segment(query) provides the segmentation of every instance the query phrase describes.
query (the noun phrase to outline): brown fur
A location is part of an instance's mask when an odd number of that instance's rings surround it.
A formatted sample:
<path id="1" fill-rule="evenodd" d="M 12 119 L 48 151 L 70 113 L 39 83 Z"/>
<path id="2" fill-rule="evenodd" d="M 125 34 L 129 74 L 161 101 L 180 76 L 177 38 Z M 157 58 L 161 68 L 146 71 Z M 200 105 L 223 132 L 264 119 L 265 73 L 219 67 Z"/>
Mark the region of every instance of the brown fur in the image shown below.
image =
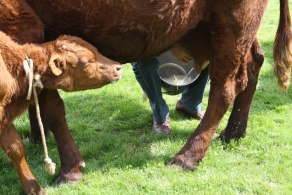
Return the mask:
<path id="1" fill-rule="evenodd" d="M 209 53 L 206 48 L 202 49 L 205 55 L 195 55 L 201 53 L 198 48 L 192 52 L 194 59 L 200 63 L 207 57 L 210 61 L 210 68 L 211 88 L 208 106 L 205 116 L 201 123 L 190 138 L 183 149 L 179 152 L 179 156 L 183 156 L 182 160 L 175 157 L 174 161 L 192 170 L 204 156 L 213 134 L 225 113 L 238 94 L 244 91 L 248 85 L 247 55 L 253 43 L 267 4 L 267 0 L 251 1 L 246 0 L 228 1 L 214 1 L 210 0 L 186 1 L 161 1 L 127 0 L 122 3 L 118 1 L 88 1 L 80 0 L 59 2 L 55 5 L 52 0 L 27 0 L 28 3 L 40 17 L 45 25 L 48 37 L 55 37 L 62 33 L 68 33 L 80 36 L 97 46 L 102 54 L 121 62 L 126 62 L 151 58 L 168 49 L 178 42 L 183 41 L 191 45 L 196 41 L 200 41 L 201 46 L 205 44 L 209 48 Z M 199 25 L 200 21 L 203 25 L 207 36 L 202 34 Z M 198 40 L 197 36 L 201 36 L 203 41 Z M 84 18 L 86 18 L 86 25 L 84 25 Z"/>
<path id="2" fill-rule="evenodd" d="M 205 116 L 185 145 L 173 158 L 173 163 L 191 170 L 195 169 L 199 161 L 204 157 L 213 135 L 226 112 L 233 102 L 238 111 L 234 110 L 230 117 L 230 121 L 221 138 L 236 139 L 244 136 L 249 111 L 263 56 L 256 39 L 256 34 L 265 10 L 268 0 L 259 0 L 255 1 L 247 0 L 183 0 L 122 0 L 97 0 L 93 1 L 85 0 L 66 0 L 57 2 L 53 0 L 27 0 L 27 4 L 32 8 L 33 12 L 27 11 L 28 15 L 31 15 L 31 22 L 22 19 L 18 16 L 13 17 L 16 22 L 9 22 L 6 17 L 5 22 L 0 20 L 0 28 L 9 29 L 13 27 L 29 25 L 42 22 L 45 26 L 36 25 L 34 29 L 28 29 L 27 37 L 7 33 L 20 42 L 30 41 L 36 42 L 42 38 L 39 33 L 33 40 L 34 32 L 44 30 L 47 39 L 53 39 L 62 34 L 71 34 L 82 38 L 94 45 L 104 55 L 121 63 L 141 60 L 151 58 L 158 55 L 162 52 L 168 50 L 177 43 L 183 42 L 193 48 L 192 55 L 199 64 L 206 58 L 210 60 L 210 70 L 211 86 L 208 105 Z M 78 176 L 82 175 L 79 169 L 80 155 L 68 129 L 64 115 L 63 103 L 56 90 L 43 90 L 40 95 L 40 106 L 44 109 L 45 121 L 48 129 L 54 133 L 57 140 L 61 161 L 60 178 L 71 180 L 79 180 Z M 32 135 L 38 135 L 33 109 L 30 106 L 30 117 L 32 128 Z M 284 4 L 289 1 L 281 0 L 281 13 L 285 18 L 290 18 L 288 9 L 283 9 Z M 278 42 L 280 46 L 275 48 L 283 48 L 288 51 L 290 41 L 286 39 Z M 4 4 L 8 3 L 19 6 L 23 0 L 0 0 Z M 286 23 L 283 30 L 279 30 L 279 35 L 290 32 L 285 28 L 291 24 Z M 54 114 L 54 110 L 58 110 L 60 114 L 57 118 Z M 199 46 L 194 46 L 194 41 L 199 41 Z M 2 9 L 3 13 L 10 12 L 6 9 Z M 279 27 L 284 20 L 281 16 Z M 283 52 L 279 49 L 275 56 Z M 284 42 L 289 44 L 285 46 L 280 45 Z M 198 40 L 197 35 L 203 38 Z M 239 127 L 239 133 L 235 133 Z M 290 53 L 285 51 L 284 55 Z M 33 16 L 38 15 L 39 19 Z"/>
<path id="3" fill-rule="evenodd" d="M 13 120 L 29 107 L 29 105 L 34 104 L 34 100 L 33 96 L 30 101 L 25 99 L 28 91 L 28 80 L 23 67 L 23 61 L 26 55 L 33 60 L 35 66 L 34 71 L 38 72 L 41 76 L 41 81 L 45 88 L 50 89 L 62 89 L 66 91 L 73 91 L 99 88 L 116 80 L 121 76 L 120 65 L 116 62 L 110 60 L 100 55 L 94 47 L 86 42 L 76 37 L 66 36 L 61 36 L 55 41 L 40 45 L 26 44 L 21 46 L 11 40 L 12 39 L 0 31 L 0 48 L 2 59 L 0 63 L 2 70 L 1 75 L 12 80 L 8 88 L 1 88 L 5 93 L 4 99 L 0 106 L 0 110 L 3 111 L 0 116 L 0 143 L 1 147 L 11 160 L 15 167 L 19 176 L 21 182 L 26 193 L 43 193 L 43 192 L 33 175 L 30 171 L 26 162 L 25 151 L 21 138 L 17 133 L 13 124 Z M 51 70 L 55 69 L 59 70 L 58 76 Z"/>
<path id="4" fill-rule="evenodd" d="M 0 30 L 9 35 L 13 40 L 18 42 L 19 44 L 23 44 L 29 42 L 40 43 L 44 41 L 44 26 L 39 17 L 38 17 L 27 3 L 26 1 L 22 0 L 6 0 L 4 1 L 0 1 L 0 17 L 1 25 Z"/>
<path id="5" fill-rule="evenodd" d="M 2 104 L 5 99 L 5 97 L 9 89 L 12 85 L 13 84 L 13 80 L 7 69 L 2 57 L 1 52 L 0 54 L 0 70 L 1 74 L 0 81 L 0 105 L 2 105 Z M 0 110 L 0 118 L 2 115 L 2 110 Z"/>

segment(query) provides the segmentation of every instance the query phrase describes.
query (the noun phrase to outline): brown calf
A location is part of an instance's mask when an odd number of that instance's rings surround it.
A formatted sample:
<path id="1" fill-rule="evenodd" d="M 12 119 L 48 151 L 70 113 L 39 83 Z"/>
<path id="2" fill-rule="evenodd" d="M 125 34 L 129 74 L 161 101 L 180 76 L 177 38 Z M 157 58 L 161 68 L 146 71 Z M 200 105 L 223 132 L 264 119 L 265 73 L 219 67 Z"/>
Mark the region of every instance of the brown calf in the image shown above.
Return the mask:
<path id="1" fill-rule="evenodd" d="M 62 89 L 66 91 L 74 91 L 98 88 L 115 81 L 121 77 L 121 67 L 119 63 L 112 61 L 98 53 L 97 49 L 79 38 L 71 36 L 60 36 L 56 41 L 45 43 L 41 45 L 26 44 L 21 46 L 11 40 L 11 38 L 0 32 L 0 59 L 1 79 L 1 83 L 5 83 L 9 87 L 1 87 L 0 92 L 2 99 L 0 106 L 0 146 L 8 156 L 14 165 L 19 177 L 24 190 L 27 194 L 40 194 L 44 193 L 31 172 L 26 161 L 26 154 L 23 142 L 12 123 L 14 119 L 26 110 L 29 106 L 34 104 L 34 96 L 28 100 L 26 99 L 29 88 L 29 80 L 23 66 L 23 62 L 27 57 L 33 60 L 35 65 L 33 71 L 35 74 L 39 74 L 41 82 L 46 89 Z M 76 163 L 80 166 L 84 166 L 83 160 L 71 136 L 67 136 L 67 142 L 70 142 L 67 147 L 76 155 Z M 66 140 L 61 143 L 56 140 L 58 145 L 66 144 Z M 41 89 L 36 90 L 40 93 Z M 8 79 L 7 81 L 2 79 Z"/>

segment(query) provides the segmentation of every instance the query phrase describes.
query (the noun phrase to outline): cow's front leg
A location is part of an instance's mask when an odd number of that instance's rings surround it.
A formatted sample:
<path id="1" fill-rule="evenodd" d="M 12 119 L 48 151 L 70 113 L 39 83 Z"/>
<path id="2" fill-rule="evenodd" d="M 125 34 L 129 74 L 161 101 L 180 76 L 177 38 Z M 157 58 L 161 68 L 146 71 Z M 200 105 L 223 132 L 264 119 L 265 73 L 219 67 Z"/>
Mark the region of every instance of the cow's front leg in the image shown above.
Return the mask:
<path id="1" fill-rule="evenodd" d="M 233 108 L 226 127 L 220 134 L 219 138 L 223 141 L 228 142 L 232 139 L 237 140 L 241 138 L 245 137 L 247 124 L 248 119 L 253 97 L 255 92 L 259 74 L 261 68 L 264 60 L 264 54 L 257 40 L 255 40 L 248 54 L 248 61 L 247 68 L 248 78 L 248 82 L 247 86 L 244 91 L 240 92 L 236 98 L 234 103 Z"/>
<path id="2" fill-rule="evenodd" d="M 65 110 L 63 101 L 59 95 L 57 90 L 44 89 L 39 96 L 39 100 L 41 116 L 45 127 L 53 133 L 55 138 L 60 158 L 61 163 L 60 174 L 58 178 L 56 179 L 55 184 L 68 181 L 73 182 L 77 181 L 83 178 L 83 174 L 80 172 L 80 168 L 85 166 L 84 162 L 78 148 L 73 139 L 68 127 L 65 116 Z M 32 131 L 34 134 L 39 130 L 37 124 L 33 124 L 37 122 L 36 118 L 31 120 Z M 30 117 L 35 117 L 34 108 L 29 108 Z"/>

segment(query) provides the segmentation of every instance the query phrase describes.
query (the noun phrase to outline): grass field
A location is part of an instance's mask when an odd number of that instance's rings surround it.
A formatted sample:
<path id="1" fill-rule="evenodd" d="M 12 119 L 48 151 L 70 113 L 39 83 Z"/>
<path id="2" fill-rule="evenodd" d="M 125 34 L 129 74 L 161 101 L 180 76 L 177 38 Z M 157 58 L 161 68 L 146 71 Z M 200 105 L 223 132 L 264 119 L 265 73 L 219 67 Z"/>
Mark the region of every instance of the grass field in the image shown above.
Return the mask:
<path id="1" fill-rule="evenodd" d="M 287 94 L 277 90 L 277 81 L 273 73 L 272 45 L 279 17 L 279 0 L 271 0 L 258 34 L 258 38 L 266 54 L 265 62 L 262 68 L 251 110 L 247 130 L 247 136 L 239 141 L 226 144 L 214 139 L 211 143 L 204 160 L 194 172 L 182 172 L 165 166 L 182 147 L 200 121 L 188 119 L 174 111 L 175 105 L 180 96 L 164 96 L 170 108 L 171 123 L 173 131 L 171 135 L 158 135 L 151 133 L 152 113 L 148 102 L 143 102 L 141 98 L 142 92 L 136 80 L 129 64 L 123 65 L 123 78 L 115 84 L 100 89 L 74 93 L 67 93 L 60 91 L 66 107 L 68 125 L 86 163 L 86 167 L 82 170 L 85 179 L 75 184 L 64 184 L 57 188 L 53 187 L 51 183 L 55 177 L 47 174 L 44 169 L 43 156 L 43 148 L 41 144 L 34 145 L 30 143 L 26 137 L 30 130 L 28 115 L 23 115 L 15 121 L 16 127 L 22 136 L 26 146 L 28 163 L 39 183 L 49 194 L 56 195 L 68 194 L 72 195 L 119 194 L 213 194 L 291 194 L 292 190 L 292 131 L 291 114 L 292 106 L 292 97 L 291 88 Z M 0 152 L 0 195 L 10 194 L 14 195 L 23 193 L 16 171 L 3 152 Z M 49 154 L 59 170 L 60 162 L 52 133 L 47 138 Z M 230 112 L 228 112 L 219 126 L 214 138 L 223 130 L 226 125 Z M 207 107 L 209 85 L 204 96 L 203 109 Z"/>

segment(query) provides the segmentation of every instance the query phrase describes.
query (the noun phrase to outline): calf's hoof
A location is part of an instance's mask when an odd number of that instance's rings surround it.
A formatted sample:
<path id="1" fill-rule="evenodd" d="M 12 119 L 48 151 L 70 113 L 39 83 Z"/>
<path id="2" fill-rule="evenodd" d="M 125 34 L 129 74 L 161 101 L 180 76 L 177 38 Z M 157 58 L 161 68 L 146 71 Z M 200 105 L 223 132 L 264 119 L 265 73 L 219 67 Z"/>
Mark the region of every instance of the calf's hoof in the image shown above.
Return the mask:
<path id="1" fill-rule="evenodd" d="M 80 167 L 85 167 L 85 163 L 86 162 L 83 161 L 79 162 L 78 166 L 74 168 L 71 168 L 70 172 L 65 173 L 61 168 L 60 173 L 58 177 L 53 181 L 53 185 L 56 186 L 61 185 L 59 184 L 70 183 L 75 183 L 83 179 L 83 175 L 80 171 Z"/>
<path id="2" fill-rule="evenodd" d="M 35 190 L 31 190 L 27 192 L 25 192 L 29 195 L 45 195 L 46 193 L 46 191 L 41 188 L 40 187 L 37 191 Z"/>
<path id="3" fill-rule="evenodd" d="M 30 142 L 34 144 L 39 143 L 43 142 L 42 141 L 41 135 L 40 134 L 36 134 L 31 132 L 27 137 L 28 137 Z M 46 131 L 45 134 L 46 138 L 47 137 L 50 131 Z"/>
<path id="4" fill-rule="evenodd" d="M 38 195 L 45 195 L 46 193 L 46 191 L 42 189 L 38 192 Z"/>
<path id="5" fill-rule="evenodd" d="M 71 184 L 76 183 L 82 179 L 83 177 L 83 175 L 80 171 L 78 174 L 76 173 L 70 175 L 70 177 L 68 177 L 68 175 L 65 177 L 64 177 L 60 175 L 53 181 L 53 185 L 55 186 L 59 186 L 59 185 L 68 183 Z"/>
<path id="6" fill-rule="evenodd" d="M 28 136 L 30 142 L 34 144 L 38 143 L 36 142 L 41 142 L 41 137 L 39 136 L 34 135 L 36 134 L 30 133 Z"/>
<path id="7" fill-rule="evenodd" d="M 83 178 L 83 176 L 78 180 L 69 180 L 65 178 L 64 178 L 59 175 L 55 180 L 54 178 L 53 185 L 54 186 L 58 186 L 62 184 L 68 184 L 66 183 L 71 184 L 72 184 L 76 183 Z"/>

